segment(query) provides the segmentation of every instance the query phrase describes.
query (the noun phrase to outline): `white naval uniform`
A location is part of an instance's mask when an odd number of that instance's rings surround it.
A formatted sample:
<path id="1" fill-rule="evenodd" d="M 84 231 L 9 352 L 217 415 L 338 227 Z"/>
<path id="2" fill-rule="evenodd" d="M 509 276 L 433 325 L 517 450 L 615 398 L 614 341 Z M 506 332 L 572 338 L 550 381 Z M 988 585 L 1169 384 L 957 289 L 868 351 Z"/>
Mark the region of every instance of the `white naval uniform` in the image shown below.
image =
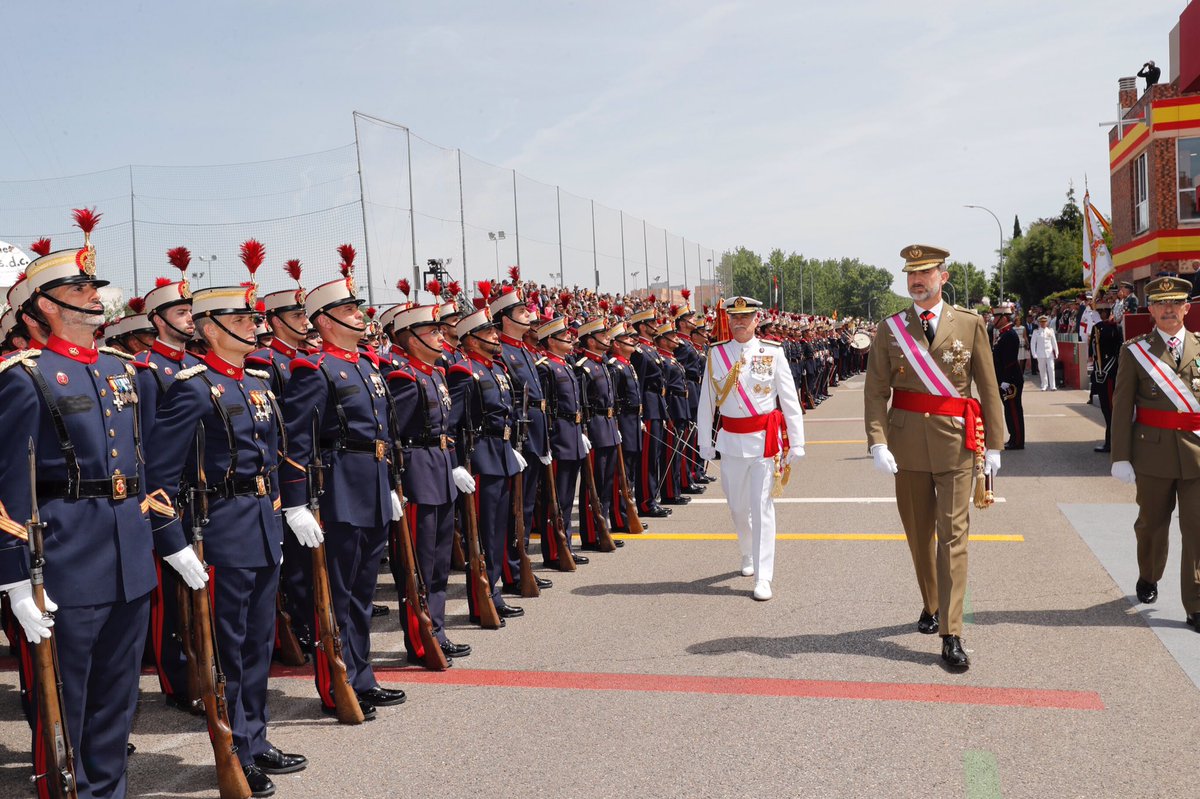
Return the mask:
<path id="1" fill-rule="evenodd" d="M 729 372 L 721 353 L 728 357 L 730 366 L 742 361 L 738 384 L 732 387 L 719 408 L 724 418 L 743 418 L 772 413 L 778 405 L 783 415 L 790 447 L 795 455 L 802 455 L 804 446 L 803 413 L 791 371 L 781 345 L 754 337 L 744 344 L 731 340 L 713 345 L 709 352 L 701 385 L 698 414 L 698 442 L 711 442 L 717 395 L 713 380 L 721 386 Z M 728 502 L 742 557 L 752 557 L 756 579 L 769 581 L 773 579 L 775 537 L 774 503 L 771 494 L 774 482 L 774 458 L 763 457 L 767 434 L 760 432 L 738 434 L 722 428 L 717 434 L 715 449 L 721 454 L 720 469 L 722 487 Z"/>
<path id="2" fill-rule="evenodd" d="M 1038 327 L 1034 328 L 1031 335 L 1031 350 L 1033 357 L 1037 360 L 1041 385 L 1041 390 L 1057 390 L 1055 379 L 1055 365 L 1058 355 L 1058 348 L 1055 331 L 1048 326 L 1044 329 Z"/>

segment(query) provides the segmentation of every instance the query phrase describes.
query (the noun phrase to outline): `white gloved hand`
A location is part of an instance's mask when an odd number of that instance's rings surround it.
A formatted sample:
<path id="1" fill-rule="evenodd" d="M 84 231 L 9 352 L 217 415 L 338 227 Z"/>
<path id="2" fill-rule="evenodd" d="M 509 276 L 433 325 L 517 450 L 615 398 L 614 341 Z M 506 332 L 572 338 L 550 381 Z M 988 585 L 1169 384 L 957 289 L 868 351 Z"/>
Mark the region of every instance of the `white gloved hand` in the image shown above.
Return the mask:
<path id="1" fill-rule="evenodd" d="M 793 447 L 788 450 L 783 462 L 783 465 L 787 465 L 805 456 L 805 451 L 803 447 Z"/>
<path id="2" fill-rule="evenodd" d="M 553 459 L 550 454 L 549 454 L 539 456 L 539 460 L 542 464 L 547 466 L 551 465 Z"/>
<path id="3" fill-rule="evenodd" d="M 989 449 L 985 451 L 985 459 L 984 470 L 987 475 L 995 476 L 999 471 L 1001 467 L 1001 451 L 993 449 Z"/>
<path id="4" fill-rule="evenodd" d="M 323 532 L 311 510 L 304 505 L 284 509 L 284 515 L 289 527 L 296 538 L 304 547 L 315 548 L 321 545 L 324 539 Z"/>
<path id="5" fill-rule="evenodd" d="M 1001 382 L 1000 387 L 1001 391 L 1006 393 L 1010 389 L 1010 384 L 1006 382 Z"/>
<path id="6" fill-rule="evenodd" d="M 403 515 L 403 505 L 396 491 L 390 492 L 391 506 L 391 521 L 397 521 L 401 519 Z"/>
<path id="7" fill-rule="evenodd" d="M 717 450 L 712 445 L 704 444 L 700 444 L 698 447 L 698 451 L 702 459 L 708 461 L 715 460 L 717 456 Z"/>
<path id="8" fill-rule="evenodd" d="M 177 552 L 162 558 L 177 571 L 190 590 L 196 590 L 203 588 L 208 579 L 207 571 L 196 555 L 191 546 L 186 546 Z"/>
<path id="9" fill-rule="evenodd" d="M 12 611 L 23 630 L 28 641 L 34 645 L 51 636 L 50 628 L 54 626 L 54 620 L 45 616 L 37 607 L 32 596 L 32 583 L 28 580 L 2 587 L 8 594 Z M 46 594 L 45 602 L 47 613 L 53 613 L 58 607 Z"/>
<path id="10" fill-rule="evenodd" d="M 1133 484 L 1136 482 L 1136 474 L 1130 461 L 1117 461 L 1112 464 L 1111 469 L 1111 476 L 1119 480 L 1124 483 Z"/>
<path id="11" fill-rule="evenodd" d="M 526 460 L 520 452 L 516 450 L 513 451 L 514 456 L 518 463 L 519 469 L 520 471 L 524 471 L 527 468 L 528 464 Z"/>
<path id="12" fill-rule="evenodd" d="M 452 477 L 455 484 L 459 491 L 463 493 L 473 493 L 476 488 L 475 480 L 468 470 L 460 466 L 452 469 Z"/>
<path id="13" fill-rule="evenodd" d="M 894 475 L 899 471 L 894 457 L 887 446 L 883 444 L 878 444 L 871 447 L 871 452 L 874 458 L 874 466 L 881 472 Z"/>
<path id="14" fill-rule="evenodd" d="M 593 448 L 589 438 L 586 434 L 581 434 L 583 449 L 585 456 L 589 454 Z"/>

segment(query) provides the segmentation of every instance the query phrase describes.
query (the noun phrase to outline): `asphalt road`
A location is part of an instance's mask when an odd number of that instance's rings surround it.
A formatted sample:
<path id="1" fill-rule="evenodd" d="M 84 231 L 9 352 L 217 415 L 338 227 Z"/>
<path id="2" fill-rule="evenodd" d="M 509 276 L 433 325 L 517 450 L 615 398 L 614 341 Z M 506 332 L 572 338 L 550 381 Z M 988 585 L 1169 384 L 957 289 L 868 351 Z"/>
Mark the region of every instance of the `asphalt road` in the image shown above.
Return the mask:
<path id="1" fill-rule="evenodd" d="M 556 586 L 524 604 L 528 613 L 497 632 L 468 626 L 462 576 L 454 576 L 448 613 L 451 638 L 473 645 L 474 653 L 440 675 L 406 668 L 390 576 L 381 573 L 379 599 L 393 609 L 375 625 L 374 654 L 381 681 L 408 691 L 409 701 L 361 727 L 344 727 L 319 714 L 311 676 L 282 674 L 272 680 L 270 739 L 280 748 L 310 757 L 306 772 L 276 778 L 280 797 L 509 796 L 592 797 L 1175 797 L 1195 794 L 1200 737 L 1199 636 L 1183 627 L 1175 567 L 1169 568 L 1153 609 L 1133 606 L 1133 489 L 1107 477 L 1107 457 L 1091 452 L 1102 433 L 1099 413 L 1081 392 L 1042 393 L 1027 383 L 1028 449 L 1005 454 L 996 492 L 1005 500 L 987 511 L 973 511 L 966 643 L 974 662 L 967 674 L 950 674 L 939 666 L 939 638 L 914 631 L 921 605 L 888 478 L 873 471 L 864 445 L 860 376 L 805 418 L 809 448 L 779 504 L 775 599 L 761 604 L 749 598 L 754 580 L 738 575 L 739 555 L 717 482 L 697 502 L 651 524 L 648 534 L 570 574 L 548 573 Z M 145 676 L 133 740 L 139 750 L 130 760 L 131 796 L 216 797 L 208 739 L 197 720 L 164 708 L 154 677 Z M 28 729 L 19 718 L 15 674 L 8 660 L 0 684 L 0 796 L 28 796 Z"/>

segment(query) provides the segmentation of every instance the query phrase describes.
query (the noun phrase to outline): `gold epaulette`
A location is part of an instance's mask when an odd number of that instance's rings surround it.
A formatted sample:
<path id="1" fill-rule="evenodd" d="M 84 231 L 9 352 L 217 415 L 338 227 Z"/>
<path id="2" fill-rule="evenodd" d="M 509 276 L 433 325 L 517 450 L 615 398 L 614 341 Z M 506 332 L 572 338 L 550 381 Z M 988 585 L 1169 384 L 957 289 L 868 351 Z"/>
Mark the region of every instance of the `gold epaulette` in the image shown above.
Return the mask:
<path id="1" fill-rule="evenodd" d="M 759 339 L 759 343 L 773 346 L 778 347 L 782 346 L 780 342 L 768 339 Z"/>
<path id="2" fill-rule="evenodd" d="M 544 356 L 535 361 L 535 366 L 539 366 L 543 364 L 548 362 L 548 358 Z"/>
<path id="3" fill-rule="evenodd" d="M 32 359 L 39 357 L 41 351 L 37 349 L 26 349 L 14 353 L 0 363 L 0 373 L 2 373 L 16 364 L 21 363 L 27 365 L 32 365 Z"/>
<path id="4" fill-rule="evenodd" d="M 203 364 L 197 364 L 197 365 L 181 371 L 176 374 L 175 379 L 178 380 L 187 380 L 206 371 L 208 367 Z"/>
<path id="5" fill-rule="evenodd" d="M 135 356 L 128 353 L 111 347 L 102 346 L 97 349 L 98 352 L 116 356 L 122 359 L 133 361 Z"/>
<path id="6" fill-rule="evenodd" d="M 582 368 L 586 363 L 588 359 L 587 356 L 582 356 L 575 364 L 576 368 Z"/>
<path id="7" fill-rule="evenodd" d="M 253 376 L 265 381 L 270 381 L 270 374 L 266 371 L 255 369 L 245 368 L 244 373 Z"/>

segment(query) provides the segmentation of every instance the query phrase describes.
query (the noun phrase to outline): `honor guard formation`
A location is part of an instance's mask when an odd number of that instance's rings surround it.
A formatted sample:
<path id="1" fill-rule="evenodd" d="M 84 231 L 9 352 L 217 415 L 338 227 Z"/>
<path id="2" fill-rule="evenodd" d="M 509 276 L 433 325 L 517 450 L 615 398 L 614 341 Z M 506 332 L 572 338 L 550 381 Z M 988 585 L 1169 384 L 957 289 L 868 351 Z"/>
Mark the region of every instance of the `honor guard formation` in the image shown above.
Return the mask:
<path id="1" fill-rule="evenodd" d="M 9 292 L 0 375 L 0 419 L 12 445 L 0 462 L 0 586 L 7 639 L 17 649 L 22 702 L 30 727 L 33 782 L 42 797 L 123 797 L 142 665 L 152 665 L 167 707 L 205 720 L 216 770 L 211 783 L 224 799 L 271 796 L 275 777 L 306 769 L 306 756 L 283 751 L 270 740 L 269 683 L 276 662 L 313 677 L 312 712 L 352 726 L 398 710 L 407 694 L 379 684 L 372 654 L 372 620 L 390 611 L 376 602 L 382 565 L 393 575 L 406 660 L 417 669 L 446 670 L 473 650 L 447 633 L 447 588 L 463 579 L 469 625 L 495 630 L 520 621 L 554 585 L 548 572 L 573 571 L 613 552 L 706 489 L 714 461 L 754 600 L 773 598 L 775 502 L 806 452 L 805 418 L 840 382 L 863 371 L 866 442 L 875 467 L 894 478 L 896 502 L 916 576 L 917 632 L 941 636 L 941 663 L 953 673 L 971 666 L 963 640 L 970 506 L 991 506 L 1002 450 L 1024 449 L 1022 343 L 1008 302 L 991 309 L 994 334 L 980 313 L 943 302 L 949 252 L 917 244 L 901 251 L 911 305 L 874 325 L 780 313 L 742 295 L 694 310 L 686 288 L 679 303 L 552 290 L 523 281 L 516 266 L 504 281 L 426 283 L 427 300 L 366 309 L 355 284 L 355 248 L 342 244 L 310 283 L 298 259 L 277 266 L 294 285 L 259 297 L 256 277 L 268 262 L 266 246 L 252 238 L 240 245 L 245 282 L 193 291 L 186 280 L 191 254 L 182 246 L 165 253 L 176 278 L 164 277 L 106 326 L 93 235 L 101 214 L 76 210 L 83 247 L 55 251 L 45 238 L 32 245 L 37 256 Z M 1150 281 L 1148 298 L 1155 331 L 1126 342 L 1104 300 L 1091 339 L 1113 477 L 1137 485 L 1137 598 L 1153 604 L 1167 561 L 1168 528 L 1177 505 L 1183 529 L 1183 602 L 1190 627 L 1200 625 L 1200 336 L 1183 329 L 1190 283 L 1170 276 Z M 1045 316 L 1028 334 L 1044 387 L 1053 391 L 1057 342 Z"/>

